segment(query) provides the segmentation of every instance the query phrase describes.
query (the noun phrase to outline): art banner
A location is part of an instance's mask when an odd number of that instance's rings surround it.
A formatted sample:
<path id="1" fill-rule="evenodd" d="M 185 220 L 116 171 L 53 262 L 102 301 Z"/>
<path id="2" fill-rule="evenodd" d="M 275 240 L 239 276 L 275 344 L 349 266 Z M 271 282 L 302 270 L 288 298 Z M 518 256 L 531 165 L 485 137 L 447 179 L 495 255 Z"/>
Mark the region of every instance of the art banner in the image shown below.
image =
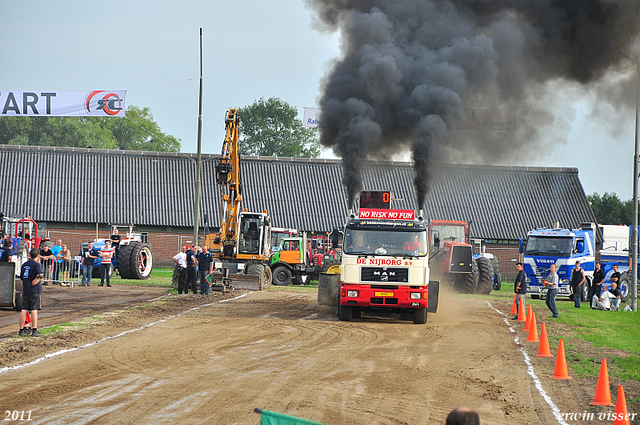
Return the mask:
<path id="1" fill-rule="evenodd" d="M 126 90 L 63 91 L 22 91 L 0 90 L 0 117 L 39 116 L 87 116 L 110 117 L 125 117 L 125 100 Z"/>

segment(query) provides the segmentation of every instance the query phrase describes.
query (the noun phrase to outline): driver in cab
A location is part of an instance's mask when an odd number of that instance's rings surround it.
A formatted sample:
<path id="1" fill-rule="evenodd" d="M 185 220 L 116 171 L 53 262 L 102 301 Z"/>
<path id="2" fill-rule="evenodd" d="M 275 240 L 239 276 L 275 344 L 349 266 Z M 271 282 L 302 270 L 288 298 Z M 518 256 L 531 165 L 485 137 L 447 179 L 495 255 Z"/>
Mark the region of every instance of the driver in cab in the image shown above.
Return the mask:
<path id="1" fill-rule="evenodd" d="M 418 240 L 420 235 L 416 234 L 412 234 L 409 240 L 404 243 L 403 250 L 408 251 L 423 252 L 423 248 L 422 243 Z"/>
<path id="2" fill-rule="evenodd" d="M 355 250 L 363 251 L 369 249 L 370 249 L 370 247 L 365 241 L 364 234 L 360 233 L 356 235 L 355 240 L 350 246 L 349 248 L 351 248 Z"/>

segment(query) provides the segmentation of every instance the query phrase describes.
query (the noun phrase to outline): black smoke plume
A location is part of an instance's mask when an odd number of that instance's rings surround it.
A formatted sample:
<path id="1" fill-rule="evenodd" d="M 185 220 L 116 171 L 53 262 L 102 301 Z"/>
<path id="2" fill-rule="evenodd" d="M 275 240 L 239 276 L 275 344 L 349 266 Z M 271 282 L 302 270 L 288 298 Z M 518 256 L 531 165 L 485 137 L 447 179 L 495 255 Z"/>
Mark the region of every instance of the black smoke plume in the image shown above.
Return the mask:
<path id="1" fill-rule="evenodd" d="M 366 159 L 384 159 L 403 150 L 410 149 L 415 169 L 415 186 L 419 209 L 423 207 L 430 184 L 429 171 L 435 163 L 460 160 L 495 162 L 512 157 L 523 148 L 536 143 L 540 122 L 551 119 L 544 109 L 534 110 L 530 115 L 537 122 L 509 134 L 504 132 L 454 132 L 456 122 L 462 119 L 466 108 L 515 108 L 534 99 L 543 84 L 559 79 L 586 85 L 598 80 L 622 60 L 617 52 L 638 36 L 640 24 L 640 0 L 307 0 L 308 5 L 317 13 L 319 26 L 332 31 L 340 30 L 342 57 L 334 62 L 322 84 L 320 142 L 342 158 L 350 207 L 362 187 L 361 166 Z"/>

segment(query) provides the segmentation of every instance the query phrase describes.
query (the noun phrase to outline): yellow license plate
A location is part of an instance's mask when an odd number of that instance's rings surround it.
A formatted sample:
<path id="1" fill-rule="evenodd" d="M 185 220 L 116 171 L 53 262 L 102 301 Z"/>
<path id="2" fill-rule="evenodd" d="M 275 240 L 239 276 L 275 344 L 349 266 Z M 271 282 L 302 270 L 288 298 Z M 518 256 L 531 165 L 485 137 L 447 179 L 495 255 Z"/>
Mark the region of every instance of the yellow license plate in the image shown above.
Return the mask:
<path id="1" fill-rule="evenodd" d="M 392 292 L 375 292 L 375 296 L 389 297 L 393 297 L 394 295 L 394 293 Z"/>

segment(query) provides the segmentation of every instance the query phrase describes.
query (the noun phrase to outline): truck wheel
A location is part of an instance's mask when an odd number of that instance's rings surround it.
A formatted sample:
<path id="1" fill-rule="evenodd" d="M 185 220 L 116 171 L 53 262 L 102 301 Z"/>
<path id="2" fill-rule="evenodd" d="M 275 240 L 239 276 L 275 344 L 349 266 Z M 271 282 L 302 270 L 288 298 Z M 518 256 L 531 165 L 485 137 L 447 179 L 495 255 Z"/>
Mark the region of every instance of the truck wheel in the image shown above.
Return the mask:
<path id="1" fill-rule="evenodd" d="M 494 280 L 493 289 L 497 291 L 498 291 L 501 289 L 502 277 L 500 273 L 496 273 L 494 276 Z"/>
<path id="2" fill-rule="evenodd" d="M 146 279 L 149 277 L 152 270 L 153 262 L 153 256 L 150 244 L 141 242 L 135 245 L 129 257 L 129 273 L 132 279 Z M 127 268 L 127 264 L 123 264 L 122 268 L 118 268 L 122 278 L 122 270 Z"/>
<path id="3" fill-rule="evenodd" d="M 622 303 L 627 302 L 630 296 L 630 279 L 629 275 L 625 273 L 626 274 L 622 274 L 619 282 L 620 284 L 620 300 Z"/>
<path id="4" fill-rule="evenodd" d="M 307 284 L 309 280 L 309 276 L 305 274 L 301 275 L 299 275 L 293 276 L 292 280 L 293 284 L 298 285 L 303 285 Z"/>
<path id="5" fill-rule="evenodd" d="M 268 289 L 271 286 L 272 282 L 272 272 L 270 268 L 267 264 L 264 264 L 263 267 L 264 267 L 265 281 L 264 289 Z"/>
<path id="6" fill-rule="evenodd" d="M 21 311 L 22 309 L 23 300 L 22 297 L 22 291 L 16 291 L 15 296 L 15 310 L 17 311 Z"/>
<path id="7" fill-rule="evenodd" d="M 587 302 L 588 298 L 588 296 L 591 284 L 591 280 L 587 277 L 584 282 L 583 285 L 581 295 L 581 302 Z"/>
<path id="8" fill-rule="evenodd" d="M 352 318 L 361 318 L 362 312 L 362 310 L 358 308 L 352 308 Z"/>
<path id="9" fill-rule="evenodd" d="M 478 282 L 479 274 L 478 267 L 475 261 L 472 260 L 472 272 L 467 274 L 461 275 L 463 276 L 455 281 L 454 285 L 455 289 L 462 293 L 466 293 L 468 294 L 475 293 L 478 287 Z"/>
<path id="10" fill-rule="evenodd" d="M 259 285 L 260 288 L 264 288 L 265 284 L 264 280 L 265 278 L 265 273 L 264 268 L 262 264 L 257 262 L 251 262 L 246 265 L 245 272 L 246 275 L 254 275 L 258 276 L 260 280 Z"/>
<path id="11" fill-rule="evenodd" d="M 287 267 L 283 266 L 278 266 L 273 271 L 273 276 L 272 280 L 274 285 L 281 286 L 288 286 L 291 282 L 292 276 L 291 272 Z"/>
<path id="12" fill-rule="evenodd" d="M 339 305 L 338 308 L 338 316 L 340 321 L 351 321 L 352 319 L 352 308 L 351 306 L 347 306 Z"/>
<path id="13" fill-rule="evenodd" d="M 414 324 L 426 324 L 427 322 L 427 309 L 425 308 L 416 308 L 418 309 L 414 309 L 413 320 Z"/>
<path id="14" fill-rule="evenodd" d="M 138 243 L 136 242 L 132 242 L 127 245 L 120 246 L 119 250 L 118 259 L 118 268 L 121 279 L 132 279 L 133 277 L 131 273 L 132 265 L 132 259 L 131 259 L 134 249 Z"/>
<path id="15" fill-rule="evenodd" d="M 484 257 L 480 257 L 476 260 L 478 267 L 479 273 L 477 293 L 484 294 L 490 294 L 493 286 L 494 278 L 494 273 L 493 268 L 489 259 Z"/>

